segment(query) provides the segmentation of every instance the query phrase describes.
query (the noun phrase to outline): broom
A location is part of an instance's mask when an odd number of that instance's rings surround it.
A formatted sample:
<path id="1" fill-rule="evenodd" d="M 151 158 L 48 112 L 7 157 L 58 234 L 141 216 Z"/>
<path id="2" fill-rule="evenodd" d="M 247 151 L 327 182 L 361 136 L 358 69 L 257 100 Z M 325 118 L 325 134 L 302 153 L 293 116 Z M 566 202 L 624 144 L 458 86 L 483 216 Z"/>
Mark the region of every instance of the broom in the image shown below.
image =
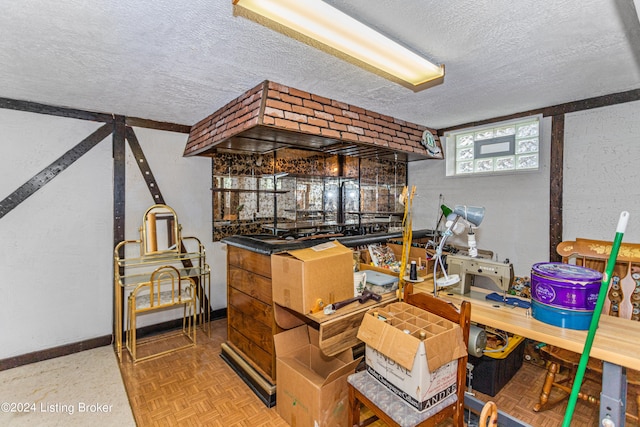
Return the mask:
<path id="1" fill-rule="evenodd" d="M 609 259 L 602 280 L 597 301 L 589 327 L 584 347 L 576 374 L 562 426 L 565 427 L 570 427 L 571 420 L 573 415 L 585 372 L 587 363 L 606 296 L 610 279 L 613 272 L 622 239 L 627 225 L 629 213 L 623 210 L 620 215 L 615 237 Z"/>

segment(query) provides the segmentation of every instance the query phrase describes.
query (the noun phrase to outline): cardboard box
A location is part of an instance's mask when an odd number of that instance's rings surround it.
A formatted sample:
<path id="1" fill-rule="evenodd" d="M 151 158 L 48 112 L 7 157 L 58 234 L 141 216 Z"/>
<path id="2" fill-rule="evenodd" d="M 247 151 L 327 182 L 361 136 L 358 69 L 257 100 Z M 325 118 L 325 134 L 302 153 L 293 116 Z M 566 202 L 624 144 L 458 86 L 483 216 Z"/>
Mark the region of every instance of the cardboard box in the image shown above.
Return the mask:
<path id="1" fill-rule="evenodd" d="M 274 336 L 276 355 L 276 382 L 277 386 L 276 401 L 276 411 L 290 426 L 344 427 L 348 425 L 349 402 L 348 397 L 347 376 L 353 373 L 361 359 L 354 360 L 351 348 L 331 357 L 325 356 L 318 346 L 318 331 L 305 325 L 281 333 Z"/>
<path id="2" fill-rule="evenodd" d="M 366 344 L 365 357 L 368 372 L 411 405 L 420 411 L 428 409 L 448 396 L 456 392 L 457 359 L 465 355 L 467 351 L 459 325 L 403 302 L 389 304 L 382 308 L 375 308 L 366 313 L 356 336 Z M 422 339 L 421 332 L 426 336 Z"/>
<path id="3" fill-rule="evenodd" d="M 422 267 L 418 269 L 418 277 L 425 277 L 432 274 L 435 260 L 434 258 L 427 258 L 426 249 L 412 246 L 410 246 L 407 263 L 414 261 Z M 398 276 L 398 272 L 393 269 L 387 267 L 375 266 L 369 251 L 361 251 L 361 259 L 362 265 L 358 268 L 365 270 L 372 270 L 391 275 Z M 391 243 L 387 243 L 386 245 L 393 253 L 398 264 L 401 260 L 402 256 L 402 245 Z M 406 274 L 409 274 L 409 269 L 407 267 Z M 399 265 L 397 264 L 397 269 L 399 269 Z"/>
<path id="4" fill-rule="evenodd" d="M 271 255 L 272 293 L 274 302 L 288 308 L 303 314 L 309 314 L 320 298 L 325 305 L 354 297 L 353 282 L 353 256 L 351 250 L 337 242 L 327 242 L 313 247 Z"/>

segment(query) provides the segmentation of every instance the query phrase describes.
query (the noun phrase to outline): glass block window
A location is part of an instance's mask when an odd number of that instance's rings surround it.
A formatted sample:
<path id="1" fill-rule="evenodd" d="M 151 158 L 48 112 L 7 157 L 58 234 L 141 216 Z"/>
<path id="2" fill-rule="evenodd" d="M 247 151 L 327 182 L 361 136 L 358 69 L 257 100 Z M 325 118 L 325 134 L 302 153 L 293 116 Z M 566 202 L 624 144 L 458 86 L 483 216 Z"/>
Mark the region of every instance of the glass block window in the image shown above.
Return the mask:
<path id="1" fill-rule="evenodd" d="M 447 176 L 458 176 L 500 173 L 516 173 L 522 171 L 539 170 L 540 116 L 534 116 L 507 122 L 497 123 L 487 126 L 457 131 L 446 134 L 447 160 Z"/>

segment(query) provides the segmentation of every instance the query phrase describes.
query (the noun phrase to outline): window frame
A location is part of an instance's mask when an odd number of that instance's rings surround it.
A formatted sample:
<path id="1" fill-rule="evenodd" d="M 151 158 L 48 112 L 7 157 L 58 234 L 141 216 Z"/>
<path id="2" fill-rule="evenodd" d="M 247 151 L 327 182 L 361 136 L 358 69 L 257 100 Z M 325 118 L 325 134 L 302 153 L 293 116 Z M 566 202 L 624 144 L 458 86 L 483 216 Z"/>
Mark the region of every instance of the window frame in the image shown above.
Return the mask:
<path id="1" fill-rule="evenodd" d="M 478 126 L 454 130 L 443 135 L 445 149 L 446 177 L 471 177 L 529 173 L 540 171 L 541 165 L 540 161 L 542 137 L 542 114 L 537 114 Z M 518 152 L 518 143 L 537 138 L 537 151 Z M 537 121 L 537 135 L 518 135 L 518 128 Z M 494 144 L 504 144 L 505 142 L 509 144 L 507 150 L 491 153 L 481 153 L 482 148 Z M 518 159 L 535 154 L 536 160 L 536 167 L 518 167 Z M 513 160 L 513 168 L 496 170 L 496 161 L 505 159 Z M 472 143 L 465 147 L 456 146 L 460 136 L 472 137 Z M 473 170 L 469 172 L 460 172 L 458 165 L 471 162 Z M 491 170 L 476 170 L 483 163 L 492 158 Z M 496 130 L 503 129 L 513 127 L 513 133 L 496 136 Z M 459 159 L 460 151 L 466 151 L 467 157 L 471 152 L 473 157 L 466 159 Z M 492 136 L 488 138 L 478 138 L 479 135 L 485 134 L 490 131 Z"/>

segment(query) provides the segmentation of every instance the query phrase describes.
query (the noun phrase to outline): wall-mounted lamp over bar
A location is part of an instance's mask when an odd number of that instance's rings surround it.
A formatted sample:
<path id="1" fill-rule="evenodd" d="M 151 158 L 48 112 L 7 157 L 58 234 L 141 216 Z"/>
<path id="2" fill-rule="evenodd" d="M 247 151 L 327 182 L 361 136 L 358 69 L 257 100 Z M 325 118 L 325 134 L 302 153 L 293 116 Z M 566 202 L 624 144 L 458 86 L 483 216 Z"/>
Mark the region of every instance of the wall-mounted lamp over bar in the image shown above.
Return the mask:
<path id="1" fill-rule="evenodd" d="M 444 76 L 444 66 L 435 64 L 413 52 L 346 14 L 320 0 L 233 0 L 233 3 L 265 17 L 289 28 L 397 78 L 414 88 Z"/>

